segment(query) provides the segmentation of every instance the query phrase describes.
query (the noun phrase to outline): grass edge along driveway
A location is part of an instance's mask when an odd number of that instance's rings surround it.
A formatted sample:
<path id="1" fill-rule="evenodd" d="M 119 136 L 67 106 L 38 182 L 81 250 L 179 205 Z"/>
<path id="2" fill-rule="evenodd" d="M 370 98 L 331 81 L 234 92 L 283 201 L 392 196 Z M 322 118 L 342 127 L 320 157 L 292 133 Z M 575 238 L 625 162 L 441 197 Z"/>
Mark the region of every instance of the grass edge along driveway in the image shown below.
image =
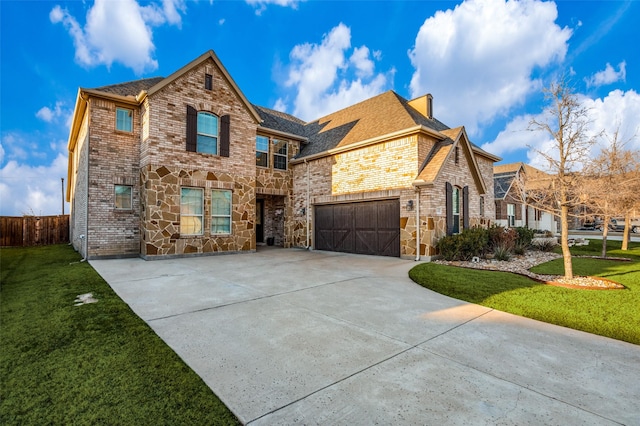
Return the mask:
<path id="1" fill-rule="evenodd" d="M 152 424 L 231 425 L 240 424 L 235 417 L 210 389 L 152 330 L 143 320 L 137 317 L 88 263 L 80 262 L 80 257 L 69 245 L 0 249 L 0 348 L 0 424 Z M 92 292 L 98 303 L 73 306 L 76 296 Z"/>
<path id="2" fill-rule="evenodd" d="M 620 242 L 608 241 L 608 257 L 628 257 L 632 261 L 604 260 L 580 257 L 573 257 L 574 274 L 600 276 L 625 285 L 625 290 L 595 290 L 573 289 L 545 285 L 519 275 L 510 273 L 470 269 L 424 262 L 409 271 L 410 278 L 420 285 L 447 296 L 514 314 L 636 344 L 640 344 L 640 281 L 640 243 L 630 243 L 629 251 L 620 251 Z M 532 268 L 533 272 L 541 274 L 563 274 L 562 258 Z M 572 249 L 573 254 L 598 256 L 602 244 L 596 240 L 589 245 Z"/>

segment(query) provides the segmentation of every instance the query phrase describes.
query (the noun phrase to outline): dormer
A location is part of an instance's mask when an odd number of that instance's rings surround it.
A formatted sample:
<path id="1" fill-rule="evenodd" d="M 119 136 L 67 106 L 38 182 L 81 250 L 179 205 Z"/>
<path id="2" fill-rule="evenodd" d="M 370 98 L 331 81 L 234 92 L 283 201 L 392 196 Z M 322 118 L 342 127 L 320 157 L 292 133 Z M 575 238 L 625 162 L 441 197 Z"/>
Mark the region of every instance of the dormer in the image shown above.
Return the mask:
<path id="1" fill-rule="evenodd" d="M 417 111 L 424 116 L 429 119 L 433 119 L 433 97 L 431 94 L 427 94 L 409 101 L 408 104 Z"/>

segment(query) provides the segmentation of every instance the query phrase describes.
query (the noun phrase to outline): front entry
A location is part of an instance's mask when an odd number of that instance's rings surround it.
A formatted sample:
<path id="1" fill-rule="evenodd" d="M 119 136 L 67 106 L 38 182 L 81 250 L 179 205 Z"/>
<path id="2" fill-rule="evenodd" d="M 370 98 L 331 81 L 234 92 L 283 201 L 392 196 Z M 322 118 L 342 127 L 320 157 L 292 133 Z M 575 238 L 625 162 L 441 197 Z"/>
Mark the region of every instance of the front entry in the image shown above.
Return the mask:
<path id="1" fill-rule="evenodd" d="M 256 243 L 264 243 L 264 225 L 263 227 L 264 219 L 264 199 L 257 199 L 256 202 Z"/>

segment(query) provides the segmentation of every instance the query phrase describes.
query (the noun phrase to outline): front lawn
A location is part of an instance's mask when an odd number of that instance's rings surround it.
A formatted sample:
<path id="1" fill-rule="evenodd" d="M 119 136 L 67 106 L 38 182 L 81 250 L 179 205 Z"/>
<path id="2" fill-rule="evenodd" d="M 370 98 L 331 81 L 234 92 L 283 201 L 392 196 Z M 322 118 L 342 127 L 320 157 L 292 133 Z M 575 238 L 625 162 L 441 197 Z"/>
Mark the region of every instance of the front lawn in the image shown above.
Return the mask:
<path id="1" fill-rule="evenodd" d="M 239 424 L 235 417 L 192 370 L 120 299 L 88 263 L 80 263 L 80 256 L 67 245 L 30 248 L 4 248 L 0 250 L 1 271 L 0 308 L 1 325 L 0 334 L 0 424 L 197 424 L 202 425 L 225 424 Z M 74 306 L 76 296 L 93 292 L 97 303 Z"/>
<path id="2" fill-rule="evenodd" d="M 448 296 L 530 318 L 634 343 L 640 345 L 640 243 L 630 243 L 630 250 L 624 252 L 620 250 L 620 242 L 608 241 L 608 256 L 629 257 L 632 261 L 599 260 L 588 258 L 573 258 L 574 274 L 600 276 L 625 285 L 626 290 L 592 290 L 570 289 L 545 285 L 515 274 L 462 268 L 431 263 L 420 264 L 408 272 L 412 280 L 425 287 Z M 563 274 L 562 258 L 534 267 L 532 271 L 541 274 Z M 582 255 L 598 256 L 601 244 L 593 240 L 590 245 L 572 248 L 572 252 Z"/>

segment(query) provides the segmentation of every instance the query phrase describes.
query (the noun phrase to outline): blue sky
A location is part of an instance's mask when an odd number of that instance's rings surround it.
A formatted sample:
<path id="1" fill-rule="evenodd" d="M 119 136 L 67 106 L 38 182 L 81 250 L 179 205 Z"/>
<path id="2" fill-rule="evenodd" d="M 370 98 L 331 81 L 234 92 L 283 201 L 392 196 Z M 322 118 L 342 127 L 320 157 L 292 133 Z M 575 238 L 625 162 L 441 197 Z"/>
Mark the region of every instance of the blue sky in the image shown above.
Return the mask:
<path id="1" fill-rule="evenodd" d="M 579 98 L 590 111 L 594 135 L 602 130 L 612 133 L 618 126 L 629 149 L 640 149 L 640 25 L 640 1 L 532 1 L 470 0 L 454 2 L 418 1 L 302 1 L 288 0 L 206 1 L 162 0 L 0 1 L 0 6 L 0 215 L 57 214 L 61 212 L 61 178 L 66 178 L 69 127 L 78 87 L 91 88 L 148 77 L 167 76 L 211 48 L 215 51 L 250 102 L 286 111 L 309 121 L 390 89 L 409 99 L 428 93 L 434 94 L 434 115 L 452 128 L 463 124 L 474 143 L 503 158 L 503 163 L 521 161 L 544 168 L 537 150 L 546 151 L 549 141 L 547 135 L 525 131 L 530 118 L 540 117 L 545 106 L 541 89 L 562 75 L 569 76 Z"/>

